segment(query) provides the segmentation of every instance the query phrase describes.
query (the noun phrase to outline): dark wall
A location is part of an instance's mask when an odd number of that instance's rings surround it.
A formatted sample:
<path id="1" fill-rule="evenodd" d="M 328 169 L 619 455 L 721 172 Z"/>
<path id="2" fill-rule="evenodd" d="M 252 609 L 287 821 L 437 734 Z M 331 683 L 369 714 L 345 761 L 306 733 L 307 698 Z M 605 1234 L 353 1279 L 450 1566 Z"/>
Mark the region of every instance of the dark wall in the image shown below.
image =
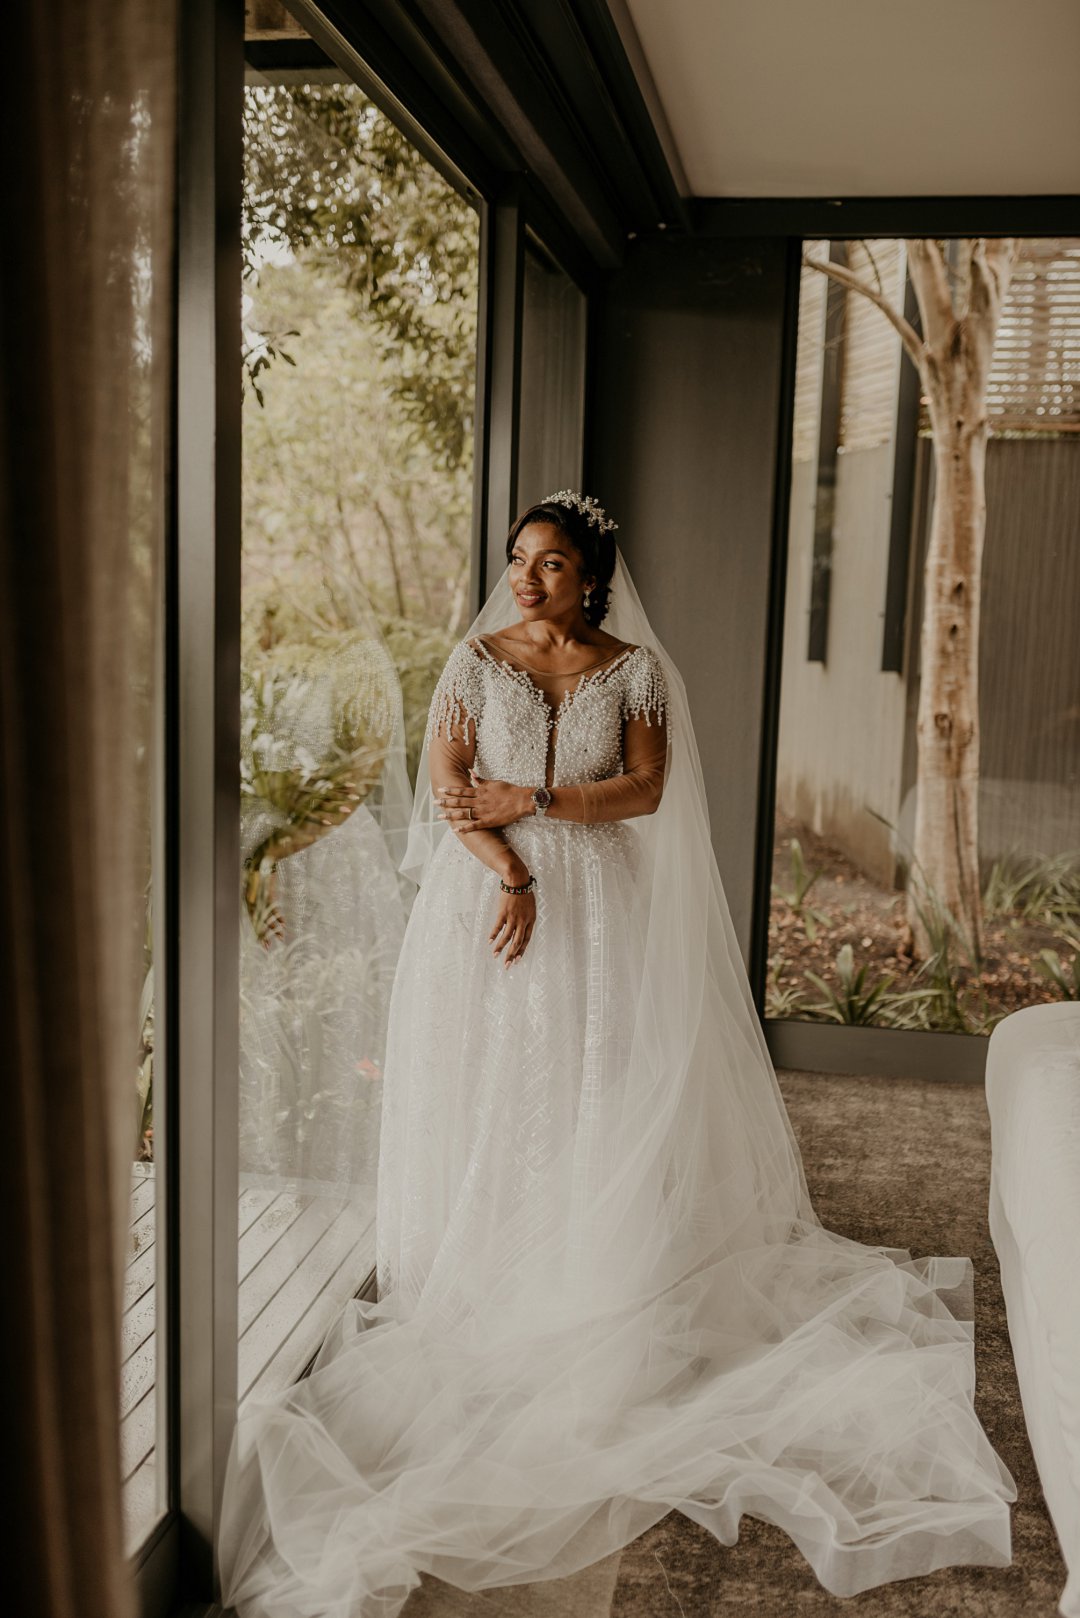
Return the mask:
<path id="1" fill-rule="evenodd" d="M 598 302 L 585 485 L 620 523 L 617 536 L 647 611 L 686 681 L 708 794 L 714 846 L 744 958 L 749 964 L 769 587 L 780 411 L 786 244 L 783 239 L 660 238 L 634 243 Z"/>

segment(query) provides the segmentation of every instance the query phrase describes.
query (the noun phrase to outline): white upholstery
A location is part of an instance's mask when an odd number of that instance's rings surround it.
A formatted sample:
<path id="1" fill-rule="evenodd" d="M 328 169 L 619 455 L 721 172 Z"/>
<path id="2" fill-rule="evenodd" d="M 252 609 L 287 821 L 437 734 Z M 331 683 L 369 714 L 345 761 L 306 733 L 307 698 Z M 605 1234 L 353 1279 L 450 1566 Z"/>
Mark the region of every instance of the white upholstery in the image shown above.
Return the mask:
<path id="1" fill-rule="evenodd" d="M 996 1025 L 988 1044 L 985 1084 L 992 1135 L 989 1229 L 999 1260 L 1010 1336 L 1028 1432 L 1044 1493 L 1069 1572 L 1057 1611 L 1067 1618 L 1080 1618 L 1080 1003 L 1064 1002 L 1024 1008 Z"/>

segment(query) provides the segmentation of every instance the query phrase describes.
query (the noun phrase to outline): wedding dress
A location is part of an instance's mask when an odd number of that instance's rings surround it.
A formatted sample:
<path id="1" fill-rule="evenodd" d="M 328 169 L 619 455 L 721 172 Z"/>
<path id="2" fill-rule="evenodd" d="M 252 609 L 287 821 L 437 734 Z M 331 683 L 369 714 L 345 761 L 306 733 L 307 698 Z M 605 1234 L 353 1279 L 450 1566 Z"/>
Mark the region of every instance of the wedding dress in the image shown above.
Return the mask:
<path id="1" fill-rule="evenodd" d="M 619 550 L 605 625 L 624 649 L 571 683 L 553 708 L 544 689 L 488 639 L 516 620 L 506 572 L 447 663 L 433 697 L 403 870 L 419 880 L 389 1003 L 376 1221 L 378 1302 L 352 1301 L 325 1342 L 311 1375 L 285 1394 L 244 1407 L 229 1460 L 219 1542 L 223 1600 L 249 1618 L 395 1618 L 424 1571 L 470 1591 L 565 1576 L 625 1545 L 676 1507 L 731 1546 L 744 1513 L 782 1526 L 828 1590 L 840 1596 L 951 1564 L 1008 1565 L 1014 1481 L 974 1414 L 972 1260 L 864 1245 L 824 1228 L 811 1205 L 799 1153 L 751 996 L 711 845 L 700 765 L 684 683 L 650 626 Z M 428 758 L 472 763 L 482 778 L 580 787 L 581 820 L 528 817 L 504 829 L 536 878 L 537 924 L 521 958 L 507 969 L 490 942 L 499 878 L 434 816 Z M 656 812 L 640 813 L 661 773 L 663 792 Z"/>

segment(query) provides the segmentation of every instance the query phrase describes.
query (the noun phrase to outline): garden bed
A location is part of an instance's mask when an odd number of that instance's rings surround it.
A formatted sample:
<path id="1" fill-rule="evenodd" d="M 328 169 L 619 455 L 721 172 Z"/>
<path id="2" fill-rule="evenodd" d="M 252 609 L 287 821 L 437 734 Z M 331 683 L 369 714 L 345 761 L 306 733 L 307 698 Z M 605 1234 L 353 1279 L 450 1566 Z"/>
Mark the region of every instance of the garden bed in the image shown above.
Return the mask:
<path id="1" fill-rule="evenodd" d="M 955 933 L 942 937 L 939 957 L 921 968 L 906 951 L 905 895 L 870 878 L 842 851 L 801 822 L 776 815 L 770 915 L 767 1015 L 933 1028 L 987 1034 L 1002 1016 L 1029 1004 L 1076 997 L 1080 925 L 1080 860 L 1027 861 L 1023 868 L 995 865 L 986 881 L 981 962 L 973 964 Z M 1043 951 L 1053 952 L 1062 973 L 1057 982 Z"/>

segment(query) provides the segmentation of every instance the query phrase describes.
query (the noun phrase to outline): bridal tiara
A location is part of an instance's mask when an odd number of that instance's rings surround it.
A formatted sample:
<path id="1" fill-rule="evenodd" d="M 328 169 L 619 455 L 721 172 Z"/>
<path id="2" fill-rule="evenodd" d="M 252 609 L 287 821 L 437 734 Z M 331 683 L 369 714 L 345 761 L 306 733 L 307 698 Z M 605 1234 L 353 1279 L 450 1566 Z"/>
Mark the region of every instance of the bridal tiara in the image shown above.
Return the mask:
<path id="1" fill-rule="evenodd" d="M 575 508 L 591 523 L 598 525 L 601 533 L 618 528 L 618 524 L 608 517 L 594 497 L 582 495 L 575 491 L 565 489 L 545 498 L 542 504 L 556 503 Z"/>

